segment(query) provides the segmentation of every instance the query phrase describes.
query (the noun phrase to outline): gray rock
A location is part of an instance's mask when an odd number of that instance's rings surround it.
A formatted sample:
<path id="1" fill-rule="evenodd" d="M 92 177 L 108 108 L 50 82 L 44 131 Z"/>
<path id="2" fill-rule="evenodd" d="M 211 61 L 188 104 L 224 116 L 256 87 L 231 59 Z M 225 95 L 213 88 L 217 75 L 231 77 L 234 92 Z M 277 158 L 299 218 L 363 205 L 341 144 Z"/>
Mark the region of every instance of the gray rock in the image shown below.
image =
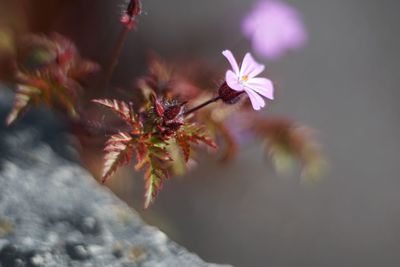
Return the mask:
<path id="1" fill-rule="evenodd" d="M 45 267 L 80 266 L 94 267 L 107 266 L 169 266 L 173 267 L 184 266 L 218 266 L 203 262 L 200 258 L 171 241 L 159 230 L 144 223 L 136 212 L 123 203 L 104 187 L 99 185 L 90 174 L 78 165 L 74 151 L 69 145 L 69 138 L 62 123 L 48 112 L 37 111 L 31 112 L 15 125 L 9 128 L 0 125 L 0 266 L 6 267 L 21 266 Z M 11 102 L 10 95 L 0 90 L 0 120 L 3 120 Z"/>

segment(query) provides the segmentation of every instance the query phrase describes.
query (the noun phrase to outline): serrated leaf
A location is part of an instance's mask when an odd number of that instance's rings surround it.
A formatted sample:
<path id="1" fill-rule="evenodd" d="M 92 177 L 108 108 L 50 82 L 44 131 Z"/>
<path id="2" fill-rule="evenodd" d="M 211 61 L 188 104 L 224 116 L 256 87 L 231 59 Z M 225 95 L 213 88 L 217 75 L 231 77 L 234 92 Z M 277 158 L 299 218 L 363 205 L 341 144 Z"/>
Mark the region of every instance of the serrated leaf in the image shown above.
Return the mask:
<path id="1" fill-rule="evenodd" d="M 160 117 L 162 117 L 165 111 L 165 108 L 164 107 L 159 100 L 155 97 L 154 96 L 153 103 L 154 107 L 157 115 Z"/>
<path id="2" fill-rule="evenodd" d="M 180 176 L 185 174 L 187 170 L 187 162 L 181 152 L 181 149 L 179 145 L 175 142 L 170 142 L 168 147 L 168 151 L 171 156 L 172 160 L 170 163 L 170 168 L 173 174 L 176 175 Z"/>
<path id="3" fill-rule="evenodd" d="M 151 205 L 149 204 L 153 203 L 159 192 L 162 188 L 163 184 L 163 181 L 168 178 L 168 174 L 165 170 L 158 167 L 156 166 L 158 165 L 153 162 L 153 159 L 151 159 L 147 170 L 146 169 L 145 178 L 145 199 L 144 208 L 146 209 Z"/>
<path id="4" fill-rule="evenodd" d="M 206 132 L 203 127 L 197 125 L 192 123 L 185 125 L 177 132 L 175 136 L 175 140 L 178 145 L 181 149 L 183 153 L 186 162 L 189 160 L 191 151 L 191 144 L 198 144 L 203 143 L 213 148 L 217 148 L 216 144 L 213 140 Z"/>
<path id="5" fill-rule="evenodd" d="M 102 178 L 102 183 L 104 183 L 108 177 L 114 174 L 117 169 L 118 168 L 129 163 L 132 157 L 133 149 L 134 149 L 133 144 L 133 138 L 129 135 L 125 133 L 117 133 L 119 134 L 112 135 L 108 141 L 107 141 L 105 149 L 104 149 L 106 153 L 105 157 L 105 161 Z"/>
<path id="6" fill-rule="evenodd" d="M 59 88 L 59 90 L 53 90 L 53 93 L 56 98 L 65 108 L 69 114 L 72 118 L 76 118 L 78 117 L 78 113 L 76 109 L 76 101 L 77 97 L 74 91 L 73 90 L 69 90 L 66 88 Z"/>
<path id="7" fill-rule="evenodd" d="M 15 75 L 18 84 L 22 86 L 34 88 L 38 91 L 34 96 L 24 93 L 19 93 L 17 88 L 17 102 L 7 121 L 9 123 L 15 120 L 21 113 L 25 109 L 32 104 L 36 105 L 41 104 L 66 110 L 71 117 L 78 118 L 78 93 L 82 88 L 78 80 L 91 71 L 98 69 L 96 64 L 85 60 L 80 57 L 74 44 L 66 38 L 58 34 L 53 34 L 48 37 L 41 35 L 30 35 L 23 39 L 18 55 L 19 58 Z"/>
<path id="8" fill-rule="evenodd" d="M 163 161 L 170 161 L 171 159 L 171 158 L 167 151 L 165 147 L 151 146 L 151 147 L 147 149 L 149 149 L 149 154 L 150 152 L 152 156 L 157 158 Z"/>
<path id="9" fill-rule="evenodd" d="M 188 161 L 190 157 L 190 153 L 191 149 L 189 141 L 184 134 L 180 133 L 176 135 L 176 141 L 179 147 L 181 148 L 185 162 L 187 162 Z"/>
<path id="10" fill-rule="evenodd" d="M 129 104 L 123 101 L 118 100 L 100 99 L 93 99 L 92 102 L 100 104 L 108 108 L 115 113 L 123 120 L 129 124 L 132 124 L 133 121 L 135 121 L 134 115 L 132 109 Z"/>
<path id="11" fill-rule="evenodd" d="M 6 124 L 9 125 L 13 123 L 28 106 L 31 101 L 35 100 L 34 98 L 40 95 L 41 91 L 35 87 L 23 85 L 18 85 L 17 88 L 15 96 L 14 104 L 11 111 L 7 117 L 6 120 Z"/>
<path id="12" fill-rule="evenodd" d="M 151 137 L 146 140 L 142 140 L 138 145 L 137 158 L 138 163 L 136 164 L 135 169 L 137 170 L 141 169 L 145 167 L 146 169 L 144 177 L 145 181 L 145 201 L 144 208 L 148 208 L 155 198 L 162 187 L 163 181 L 169 177 L 166 165 L 167 161 L 172 160 L 166 148 L 168 144 L 164 141 L 155 137 Z"/>
<path id="13" fill-rule="evenodd" d="M 303 177 L 308 176 L 312 179 L 317 179 L 319 175 L 322 175 L 326 164 L 321 151 L 310 129 L 305 127 L 301 127 L 289 120 L 284 118 L 272 118 L 268 119 L 254 119 L 252 127 L 256 134 L 265 140 L 267 144 L 267 150 L 273 158 L 276 167 L 278 171 L 286 171 L 294 164 L 289 164 L 291 159 L 295 159 L 301 163 L 303 168 Z"/>
<path id="14" fill-rule="evenodd" d="M 83 61 L 74 68 L 69 71 L 69 76 L 74 79 L 78 79 L 82 77 L 86 76 L 92 73 L 99 71 L 100 68 L 98 64 L 93 62 L 87 61 Z"/>
<path id="15" fill-rule="evenodd" d="M 138 142 L 135 152 L 136 152 L 136 157 L 137 163 L 134 168 L 136 169 L 134 170 L 139 170 L 146 164 L 147 156 L 147 148 L 144 142 Z"/>

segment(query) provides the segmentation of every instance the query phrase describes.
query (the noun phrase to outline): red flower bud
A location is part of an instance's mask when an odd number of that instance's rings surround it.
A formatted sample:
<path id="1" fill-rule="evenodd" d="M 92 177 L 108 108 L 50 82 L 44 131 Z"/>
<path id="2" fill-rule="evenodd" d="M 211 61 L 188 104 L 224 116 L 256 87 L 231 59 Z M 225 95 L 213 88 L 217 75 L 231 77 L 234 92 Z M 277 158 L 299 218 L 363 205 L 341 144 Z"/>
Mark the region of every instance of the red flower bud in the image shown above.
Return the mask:
<path id="1" fill-rule="evenodd" d="M 121 15 L 120 22 L 130 29 L 134 27 L 136 23 L 135 17 L 141 14 L 141 4 L 140 0 L 130 0 L 129 4 L 128 4 L 127 8 L 122 16 Z"/>
<path id="2" fill-rule="evenodd" d="M 140 0 L 131 0 L 127 8 L 126 13 L 127 15 L 131 17 L 139 15 L 141 11 L 141 5 Z"/>
<path id="3" fill-rule="evenodd" d="M 165 109 L 164 107 L 158 99 L 155 99 L 154 103 L 156 112 L 159 117 L 162 117 L 164 115 Z"/>
<path id="4" fill-rule="evenodd" d="M 229 104 L 233 104 L 237 103 L 240 99 L 240 95 L 245 92 L 243 91 L 239 92 L 234 90 L 230 88 L 226 82 L 224 82 L 220 87 L 218 91 L 218 94 L 221 100 L 226 103 Z"/>
<path id="5" fill-rule="evenodd" d="M 164 113 L 164 118 L 167 120 L 171 120 L 177 117 L 180 113 L 182 109 L 182 106 L 178 105 L 174 105 L 167 108 Z"/>

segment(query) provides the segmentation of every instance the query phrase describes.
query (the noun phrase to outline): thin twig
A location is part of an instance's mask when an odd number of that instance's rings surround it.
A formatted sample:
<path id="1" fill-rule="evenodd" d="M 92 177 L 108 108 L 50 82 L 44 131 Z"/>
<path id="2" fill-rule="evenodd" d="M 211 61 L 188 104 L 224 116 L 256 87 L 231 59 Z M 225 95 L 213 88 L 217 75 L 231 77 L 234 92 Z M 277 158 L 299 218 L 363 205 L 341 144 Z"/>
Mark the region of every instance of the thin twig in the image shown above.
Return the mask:
<path id="1" fill-rule="evenodd" d="M 211 99 L 191 109 L 183 113 L 183 115 L 188 115 L 208 105 L 217 101 L 222 98 L 219 96 L 216 97 Z"/>
<path id="2" fill-rule="evenodd" d="M 125 43 L 127 39 L 128 34 L 131 29 L 129 27 L 125 26 L 124 26 L 122 30 L 120 32 L 116 43 L 114 47 L 108 67 L 106 72 L 104 84 L 105 92 L 108 92 L 109 85 L 110 83 L 115 69 L 118 64 L 119 59 Z"/>

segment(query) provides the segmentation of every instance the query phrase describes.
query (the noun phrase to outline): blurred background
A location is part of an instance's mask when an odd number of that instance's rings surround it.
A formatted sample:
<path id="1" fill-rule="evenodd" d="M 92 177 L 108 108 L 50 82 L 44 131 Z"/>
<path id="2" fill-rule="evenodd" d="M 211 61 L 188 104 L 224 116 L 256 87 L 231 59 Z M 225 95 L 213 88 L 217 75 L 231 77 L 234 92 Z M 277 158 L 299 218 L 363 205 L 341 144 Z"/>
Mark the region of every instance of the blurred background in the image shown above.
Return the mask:
<path id="1" fill-rule="evenodd" d="M 298 0 L 288 2 L 302 15 L 308 34 L 307 44 L 301 49 L 274 61 L 258 59 L 267 64 L 267 72 L 278 88 L 275 101 L 262 111 L 266 116 L 279 115 L 286 116 L 315 129 L 329 163 L 329 168 L 323 180 L 313 187 L 300 183 L 300 170 L 295 170 L 286 176 L 278 175 L 255 141 L 244 148 L 232 163 L 221 165 L 211 157 L 202 156 L 198 167 L 184 177 L 173 179 L 167 183 L 151 209 L 142 212 L 143 184 L 141 174 L 133 175 L 125 168 L 108 184 L 113 191 L 130 205 L 142 213 L 145 220 L 166 232 L 171 238 L 208 261 L 244 266 L 400 266 L 400 183 L 399 140 L 400 132 L 398 99 L 400 46 L 398 1 L 357 0 L 337 1 Z M 199 58 L 218 67 L 228 67 L 220 52 L 229 48 L 239 55 L 251 50 L 251 45 L 241 32 L 241 20 L 251 9 L 256 1 L 227 0 L 212 1 L 178 0 L 159 1 L 143 0 L 143 15 L 139 17 L 139 29 L 130 33 L 112 82 L 116 86 L 130 86 L 137 76 L 146 72 L 146 58 L 150 49 L 166 59 L 182 59 Z M 126 3 L 122 1 L 44 0 L 0 0 L 0 17 L 24 32 L 59 32 L 75 41 L 83 56 L 102 63 L 106 62 L 120 30 L 119 18 Z M 85 163 L 92 166 L 100 164 L 100 159 L 96 158 Z"/>

